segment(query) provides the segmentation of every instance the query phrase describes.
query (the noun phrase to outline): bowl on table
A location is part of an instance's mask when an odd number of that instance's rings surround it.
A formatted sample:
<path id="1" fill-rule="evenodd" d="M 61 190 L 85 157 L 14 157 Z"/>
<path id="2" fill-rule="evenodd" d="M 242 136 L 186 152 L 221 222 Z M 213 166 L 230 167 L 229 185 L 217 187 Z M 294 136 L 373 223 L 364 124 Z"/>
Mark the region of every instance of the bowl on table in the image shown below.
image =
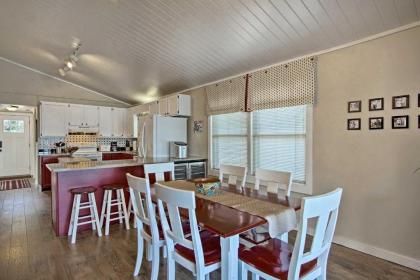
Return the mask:
<path id="1" fill-rule="evenodd" d="M 200 178 L 198 179 L 194 179 L 193 181 L 195 184 L 195 189 L 197 193 L 208 196 L 213 196 L 219 194 L 220 192 L 221 183 L 219 179 L 215 178 Z"/>

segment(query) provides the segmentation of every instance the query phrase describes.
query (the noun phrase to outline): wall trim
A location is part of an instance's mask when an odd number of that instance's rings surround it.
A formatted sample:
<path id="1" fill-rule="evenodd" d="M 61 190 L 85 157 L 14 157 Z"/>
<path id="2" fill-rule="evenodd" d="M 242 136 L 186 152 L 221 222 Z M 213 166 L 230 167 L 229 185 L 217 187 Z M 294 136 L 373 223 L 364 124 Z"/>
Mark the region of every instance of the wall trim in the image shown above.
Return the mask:
<path id="1" fill-rule="evenodd" d="M 420 272 L 420 259 L 417 259 L 406 256 L 371 245 L 350 239 L 345 237 L 336 235 L 333 239 L 333 242 L 348 248 L 352 249 L 389 261 L 412 269 Z"/>
<path id="2" fill-rule="evenodd" d="M 36 73 L 64 83 L 74 86 L 87 91 L 94 94 L 107 98 L 126 105 L 132 106 L 132 104 L 126 102 L 107 95 L 99 92 L 80 85 L 60 78 L 46 73 L 28 66 L 22 64 L 6 58 L 1 56 L 0 55 L 0 60 L 14 65 Z"/>
<path id="3" fill-rule="evenodd" d="M 254 69 L 238 74 L 233 75 L 228 77 L 213 81 L 193 87 L 179 91 L 171 93 L 164 96 L 167 96 L 184 93 L 216 83 L 218 83 L 227 80 L 236 78 L 247 74 L 266 69 L 300 59 L 325 54 L 342 49 L 347 48 L 352 46 L 370 41 L 396 33 L 410 29 L 420 26 L 420 20 L 412 23 L 392 29 L 388 30 L 357 40 L 353 41 L 337 46 L 319 51 L 311 53 L 298 56 L 269 65 Z"/>

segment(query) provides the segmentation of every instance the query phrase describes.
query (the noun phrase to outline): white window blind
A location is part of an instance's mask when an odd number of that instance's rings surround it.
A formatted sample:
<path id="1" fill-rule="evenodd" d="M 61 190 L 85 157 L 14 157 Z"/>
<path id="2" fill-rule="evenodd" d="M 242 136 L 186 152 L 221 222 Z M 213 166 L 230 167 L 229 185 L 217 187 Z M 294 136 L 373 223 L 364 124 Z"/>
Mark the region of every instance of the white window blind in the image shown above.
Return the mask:
<path id="1" fill-rule="evenodd" d="M 292 172 L 294 182 L 306 183 L 306 171 L 307 117 L 307 105 L 288 107 L 262 110 L 249 113 L 240 112 L 220 115 L 211 116 L 212 127 L 211 125 L 212 152 L 211 167 L 217 170 L 221 164 L 230 164 L 243 166 L 247 166 L 252 173 L 258 168 L 273 170 L 289 171 Z M 252 153 L 249 153 L 249 148 Z"/>
<path id="2" fill-rule="evenodd" d="M 247 166 L 248 162 L 247 156 L 248 118 L 247 114 L 242 112 L 241 112 L 212 116 L 211 125 L 212 123 L 212 169 L 219 169 L 220 164 L 227 164 L 243 166 Z"/>
<path id="3" fill-rule="evenodd" d="M 259 168 L 282 171 L 288 171 L 292 172 L 294 181 L 305 182 L 305 157 L 306 135 L 306 106 L 297 106 L 293 107 L 287 107 L 257 111 L 252 113 L 252 124 L 253 130 L 252 134 L 253 144 L 253 168 Z"/>

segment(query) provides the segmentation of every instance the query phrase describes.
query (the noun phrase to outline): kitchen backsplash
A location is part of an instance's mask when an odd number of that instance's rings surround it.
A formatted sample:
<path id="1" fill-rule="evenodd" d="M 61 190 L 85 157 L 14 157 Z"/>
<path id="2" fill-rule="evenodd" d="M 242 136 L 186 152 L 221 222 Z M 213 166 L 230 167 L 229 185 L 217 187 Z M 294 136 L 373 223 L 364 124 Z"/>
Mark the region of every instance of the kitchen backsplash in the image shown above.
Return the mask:
<path id="1" fill-rule="evenodd" d="M 101 145 L 110 145 L 113 141 L 117 142 L 118 147 L 126 147 L 126 141 L 129 141 L 131 147 L 132 145 L 133 138 L 109 137 L 99 137 L 88 135 L 71 135 L 73 136 L 61 137 L 40 137 L 38 143 L 38 149 L 50 149 L 55 148 L 54 143 L 61 142 L 67 143 L 72 142 L 72 143 L 79 142 L 96 142 L 98 147 Z"/>

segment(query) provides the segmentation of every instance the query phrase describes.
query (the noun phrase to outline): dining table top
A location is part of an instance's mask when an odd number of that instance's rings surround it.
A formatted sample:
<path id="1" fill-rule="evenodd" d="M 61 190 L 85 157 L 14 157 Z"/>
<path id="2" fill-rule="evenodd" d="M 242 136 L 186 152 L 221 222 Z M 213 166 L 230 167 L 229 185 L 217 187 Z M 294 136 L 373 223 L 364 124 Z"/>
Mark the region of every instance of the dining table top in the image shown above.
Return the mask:
<path id="1" fill-rule="evenodd" d="M 262 217 L 238 210 L 216 202 L 213 202 L 204 198 L 196 196 L 196 217 L 200 226 L 225 238 L 245 232 L 260 225 L 264 224 L 268 221 Z M 257 190 L 249 188 L 238 188 L 234 185 L 227 186 L 222 186 L 220 190 L 242 195 L 260 200 L 278 204 L 298 210 L 300 209 L 301 202 L 301 198 L 295 197 L 282 197 L 275 193 L 262 193 Z M 158 182 L 158 183 L 166 186 L 185 190 L 186 189 L 194 189 L 195 183 L 191 181 L 181 180 L 177 180 L 175 181 L 170 181 Z M 188 218 L 188 212 L 181 209 L 180 214 L 186 218 Z M 154 189 L 152 184 L 152 200 L 156 200 L 154 193 Z"/>

